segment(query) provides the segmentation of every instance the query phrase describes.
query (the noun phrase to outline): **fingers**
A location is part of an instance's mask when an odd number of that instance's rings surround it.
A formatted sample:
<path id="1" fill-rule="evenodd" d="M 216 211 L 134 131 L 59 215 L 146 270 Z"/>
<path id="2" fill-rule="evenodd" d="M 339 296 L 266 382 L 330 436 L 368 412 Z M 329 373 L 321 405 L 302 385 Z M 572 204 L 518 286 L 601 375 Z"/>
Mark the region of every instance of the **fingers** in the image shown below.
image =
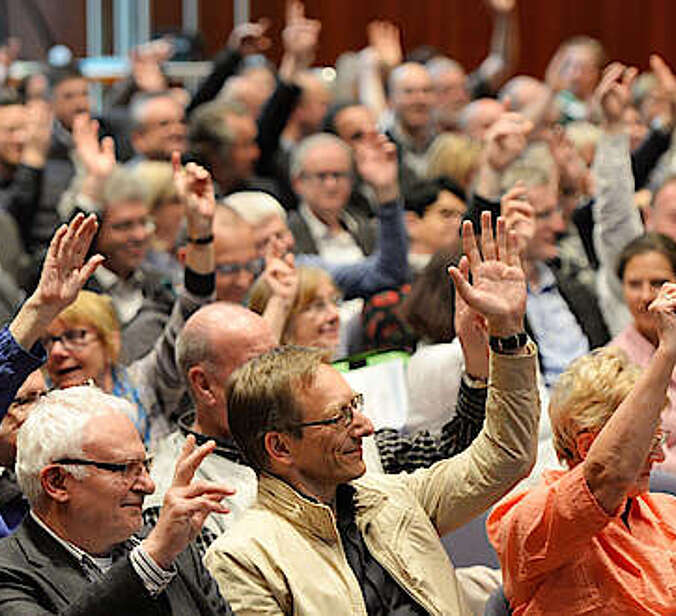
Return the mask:
<path id="1" fill-rule="evenodd" d="M 452 279 L 456 289 L 456 296 L 459 295 L 461 299 L 466 305 L 471 307 L 473 291 L 472 287 L 457 267 L 453 266 L 449 267 L 448 272 Z"/>
<path id="2" fill-rule="evenodd" d="M 462 228 L 462 242 L 463 252 L 467 257 L 469 261 L 469 266 L 473 276 L 481 263 L 481 257 L 477 246 L 472 221 L 464 221 Z"/>
<path id="3" fill-rule="evenodd" d="M 502 261 L 507 261 L 508 257 L 508 246 L 506 226 L 506 222 L 504 218 L 500 216 L 497 221 L 496 227 L 497 231 L 498 259 Z"/>
<path id="4" fill-rule="evenodd" d="M 513 231 L 509 231 L 507 234 L 507 245 L 505 262 L 511 266 L 522 267 L 520 256 L 520 248 L 517 234 Z"/>
<path id="5" fill-rule="evenodd" d="M 86 282 L 93 274 L 100 265 L 104 263 L 105 259 L 103 255 L 98 254 L 91 257 L 87 262 L 81 269 L 79 279 L 79 282 L 81 288 Z"/>
<path id="6" fill-rule="evenodd" d="M 222 498 L 234 495 L 236 491 L 235 489 L 227 485 L 214 482 L 202 481 L 192 482 L 188 487 L 181 490 L 180 493 L 181 497 L 190 499 L 205 496 L 213 500 L 216 499 L 220 501 Z"/>
<path id="7" fill-rule="evenodd" d="M 495 243 L 491 226 L 491 216 L 489 212 L 483 211 L 481 217 L 481 240 L 482 252 L 484 260 L 495 260 L 497 257 L 497 248 Z"/>
<path id="8" fill-rule="evenodd" d="M 204 459 L 207 456 L 214 451 L 216 444 L 212 439 L 200 447 L 195 447 L 195 439 L 193 435 L 189 435 L 177 461 L 174 475 L 173 486 L 186 486 L 190 484 L 196 470 Z"/>

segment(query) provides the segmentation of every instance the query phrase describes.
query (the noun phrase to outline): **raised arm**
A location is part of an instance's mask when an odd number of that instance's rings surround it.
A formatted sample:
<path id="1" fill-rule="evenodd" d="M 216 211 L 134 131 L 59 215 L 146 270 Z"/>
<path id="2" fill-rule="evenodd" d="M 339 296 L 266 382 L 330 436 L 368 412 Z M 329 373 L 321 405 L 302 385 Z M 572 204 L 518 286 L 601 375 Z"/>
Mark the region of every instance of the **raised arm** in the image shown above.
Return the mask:
<path id="1" fill-rule="evenodd" d="M 488 55 L 481 64 L 478 70 L 481 81 L 487 85 L 490 91 L 495 92 L 514 71 L 518 62 L 520 42 L 518 21 L 517 17 L 516 0 L 487 0 L 486 3 L 491 11 L 493 20 L 493 27 L 490 50 Z"/>
<path id="2" fill-rule="evenodd" d="M 100 254 L 84 261 L 97 228 L 96 218 L 92 216 L 85 218 L 83 214 L 78 214 L 68 226 L 62 225 L 56 232 L 49 246 L 37 288 L 22 306 L 11 324 L 0 332 L 0 408 L 0 418 L 4 415 L 17 391 L 29 373 L 38 368 L 45 360 L 44 351 L 37 343 L 45 334 L 49 323 L 76 298 L 79 291 L 104 258 Z"/>
<path id="3" fill-rule="evenodd" d="M 613 334 L 619 333 L 630 320 L 629 312 L 624 305 L 621 282 L 615 271 L 618 257 L 624 246 L 645 231 L 637 208 L 633 205 L 634 183 L 631 168 L 628 136 L 621 116 L 631 97 L 631 86 L 636 73 L 636 69 L 630 69 L 619 63 L 613 63 L 606 69 L 594 95 L 595 102 L 602 115 L 603 134 L 598 142 L 593 168 L 596 191 L 596 198 L 593 208 L 595 246 L 600 265 L 598 285 L 600 305 Z"/>
<path id="4" fill-rule="evenodd" d="M 660 424 L 660 417 L 667 400 L 667 392 L 676 361 L 676 284 L 665 283 L 649 309 L 658 322 L 658 347 L 630 393 L 623 401 L 593 441 L 583 462 L 583 472 L 590 490 L 607 514 L 615 515 L 619 507 L 629 495 L 629 491 L 645 468 L 650 456 L 655 456 L 655 460 L 663 459 L 660 442 L 658 452 L 655 448 L 655 437 Z"/>
<path id="5" fill-rule="evenodd" d="M 525 277 L 519 261 L 517 243 L 514 234 L 507 235 L 503 218 L 497 221 L 497 239 L 492 235 L 490 215 L 482 215 L 482 257 L 474 237 L 472 224 L 467 220 L 463 225 L 463 256 L 460 267 L 449 270 L 458 293 L 471 309 L 485 318 L 492 345 L 501 352 L 491 351 L 485 424 L 481 432 L 464 453 L 404 478 L 410 488 L 414 490 L 439 533 L 444 534 L 463 524 L 493 504 L 530 472 L 536 456 L 538 422 L 540 409 L 536 380 L 536 350 L 532 343 L 523 344 L 522 332 L 526 303 L 526 288 Z M 467 279 L 468 269 L 472 275 L 472 283 Z"/>

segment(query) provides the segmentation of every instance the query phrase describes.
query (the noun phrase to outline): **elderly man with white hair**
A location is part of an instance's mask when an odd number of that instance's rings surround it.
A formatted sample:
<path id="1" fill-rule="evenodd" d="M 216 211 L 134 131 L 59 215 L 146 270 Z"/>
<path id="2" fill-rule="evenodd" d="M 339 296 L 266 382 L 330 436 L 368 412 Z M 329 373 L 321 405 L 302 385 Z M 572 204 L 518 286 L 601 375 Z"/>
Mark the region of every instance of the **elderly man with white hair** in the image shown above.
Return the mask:
<path id="1" fill-rule="evenodd" d="M 17 479 L 30 504 L 30 512 L 16 533 L 2 542 L 0 549 L 0 613 L 9 616 L 32 614 L 147 614 L 214 615 L 231 613 L 190 544 L 211 512 L 225 513 L 229 510 L 220 500 L 234 492 L 223 485 L 205 482 L 190 483 L 194 473 L 204 458 L 215 449 L 213 440 L 197 448 L 193 437 L 189 438 L 177 461 L 173 483 L 165 497 L 163 510 L 155 528 L 142 540 L 135 535 L 141 528 L 143 499 L 156 488 L 148 472 L 149 462 L 142 442 L 129 416 L 133 411 L 131 404 L 88 385 L 48 393 L 42 398 L 20 430 L 17 445 Z"/>

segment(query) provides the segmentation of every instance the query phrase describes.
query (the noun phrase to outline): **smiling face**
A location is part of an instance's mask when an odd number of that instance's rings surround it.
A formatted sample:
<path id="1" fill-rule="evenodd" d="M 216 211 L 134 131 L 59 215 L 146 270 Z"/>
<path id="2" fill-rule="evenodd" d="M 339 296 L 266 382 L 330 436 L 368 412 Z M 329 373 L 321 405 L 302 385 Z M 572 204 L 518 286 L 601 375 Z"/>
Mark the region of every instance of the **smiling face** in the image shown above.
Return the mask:
<path id="1" fill-rule="evenodd" d="M 656 345 L 657 339 L 657 324 L 655 318 L 648 310 L 649 305 L 656 297 L 662 284 L 666 282 L 676 282 L 676 276 L 671 267 L 669 260 L 662 254 L 656 251 L 651 251 L 633 256 L 626 264 L 622 281 L 625 302 L 633 318 L 637 330 L 647 339 Z"/>
<path id="2" fill-rule="evenodd" d="M 435 98 L 431 77 L 423 65 L 413 63 L 409 63 L 400 66 L 396 69 L 398 72 L 394 81 L 391 96 L 391 104 L 398 119 L 406 130 L 414 131 L 422 129 L 429 124 L 431 117 L 431 111 Z"/>
<path id="3" fill-rule="evenodd" d="M 366 469 L 362 456 L 362 438 L 373 433 L 373 425 L 362 413 L 355 412 L 351 424 L 346 427 L 342 421 L 336 424 L 310 426 L 302 428 L 301 438 L 289 438 L 290 453 L 293 459 L 292 473 L 298 482 L 311 494 L 326 498 L 330 498 L 338 484 L 350 481 L 363 475 Z M 350 403 L 355 394 L 340 373 L 330 366 L 323 364 L 318 367 L 311 385 L 297 389 L 296 400 L 302 411 L 302 423 L 333 418 L 340 414 L 340 408 Z"/>
<path id="4" fill-rule="evenodd" d="M 98 332 L 92 325 L 80 324 L 71 324 L 57 318 L 49 326 L 47 332 L 47 341 L 52 337 L 61 337 L 61 340 L 51 342 L 48 346 L 48 357 L 46 367 L 51 380 L 56 387 L 64 388 L 82 384 L 91 378 L 104 390 L 108 389 L 107 385 L 111 379 L 111 361 L 106 353 L 104 345 Z M 69 341 L 68 338 L 74 338 L 69 332 L 79 332 L 77 340 Z"/>
<path id="5" fill-rule="evenodd" d="M 88 466 L 86 477 L 79 480 L 67 474 L 66 485 L 69 497 L 68 506 L 70 518 L 77 520 L 77 525 L 82 529 L 95 529 L 96 539 L 87 547 L 99 554 L 106 554 L 112 546 L 126 540 L 142 527 L 142 508 L 144 496 L 154 493 L 155 486 L 146 470 L 136 477 L 128 478 L 120 473 Z M 147 454 L 137 431 L 130 419 L 123 414 L 115 414 L 95 416 L 85 426 L 85 441 L 83 447 L 84 459 L 114 463 L 144 460 Z"/>
<path id="6" fill-rule="evenodd" d="M 291 316 L 285 332 L 284 342 L 303 346 L 323 348 L 334 352 L 339 344 L 339 336 L 340 320 L 338 307 L 341 297 L 339 292 L 328 277 L 321 280 L 318 284 L 315 292 L 296 313 Z"/>

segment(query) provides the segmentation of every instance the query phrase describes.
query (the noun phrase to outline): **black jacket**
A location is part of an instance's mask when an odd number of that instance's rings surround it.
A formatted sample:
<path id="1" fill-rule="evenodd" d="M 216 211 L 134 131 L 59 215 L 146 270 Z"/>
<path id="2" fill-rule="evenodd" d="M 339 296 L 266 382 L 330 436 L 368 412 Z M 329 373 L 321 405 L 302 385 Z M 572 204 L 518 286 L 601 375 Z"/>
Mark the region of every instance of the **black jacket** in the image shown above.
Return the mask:
<path id="1" fill-rule="evenodd" d="M 171 615 L 180 616 L 217 616 L 232 615 L 231 610 L 222 598 L 214 581 L 204 567 L 197 552 L 191 547 L 183 552 L 174 562 L 179 572 L 163 592 L 152 598 L 133 568 L 128 557 L 119 559 L 100 581 L 89 582 L 76 558 L 40 527 L 29 515 L 28 515 L 16 533 L 0 542 L 0 613 L 4 616 L 43 616 L 54 614 L 65 616 L 118 616 L 124 614 L 139 616 Z"/>

